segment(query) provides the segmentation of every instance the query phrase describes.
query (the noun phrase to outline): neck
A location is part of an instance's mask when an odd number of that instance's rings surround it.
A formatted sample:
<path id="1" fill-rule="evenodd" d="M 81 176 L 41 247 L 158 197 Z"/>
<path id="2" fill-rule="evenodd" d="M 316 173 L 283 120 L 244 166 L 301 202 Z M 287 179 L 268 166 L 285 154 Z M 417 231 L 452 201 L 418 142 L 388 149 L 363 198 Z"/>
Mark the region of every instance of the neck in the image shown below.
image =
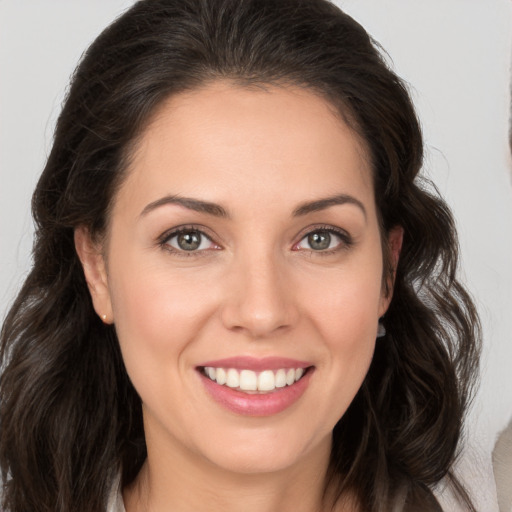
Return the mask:
<path id="1" fill-rule="evenodd" d="M 316 450 L 298 463 L 284 469 L 263 473 L 242 473 L 220 468 L 196 455 L 175 450 L 168 457 L 160 450 L 154 452 L 148 444 L 148 458 L 133 484 L 123 491 L 126 512 L 190 512 L 200 510 L 207 510 L 213 512 L 267 512 L 322 512 L 326 511 L 347 512 L 354 512 L 358 510 L 353 500 L 346 498 L 338 501 L 335 506 L 330 492 L 324 492 L 325 480 L 327 474 L 330 446 L 330 439 L 320 450 Z"/>

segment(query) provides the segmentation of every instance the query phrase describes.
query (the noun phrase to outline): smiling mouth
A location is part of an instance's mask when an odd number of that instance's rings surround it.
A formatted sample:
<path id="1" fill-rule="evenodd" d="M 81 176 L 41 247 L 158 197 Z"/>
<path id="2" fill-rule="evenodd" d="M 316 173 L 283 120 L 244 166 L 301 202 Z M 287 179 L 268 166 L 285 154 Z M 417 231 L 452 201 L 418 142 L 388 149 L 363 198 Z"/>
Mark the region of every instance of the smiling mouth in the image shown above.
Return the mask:
<path id="1" fill-rule="evenodd" d="M 273 392 L 293 385 L 300 380 L 309 372 L 312 367 L 302 368 L 282 368 L 275 370 L 265 370 L 258 372 L 246 369 L 238 370 L 239 369 L 206 366 L 198 368 L 202 374 L 217 384 L 248 394 L 260 394 Z"/>

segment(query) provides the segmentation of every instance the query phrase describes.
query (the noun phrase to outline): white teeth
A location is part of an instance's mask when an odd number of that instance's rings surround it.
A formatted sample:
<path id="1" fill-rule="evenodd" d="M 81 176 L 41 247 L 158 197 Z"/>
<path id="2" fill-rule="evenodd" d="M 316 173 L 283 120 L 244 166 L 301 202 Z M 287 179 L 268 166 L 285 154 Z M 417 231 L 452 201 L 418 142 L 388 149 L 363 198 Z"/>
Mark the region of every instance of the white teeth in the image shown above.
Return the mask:
<path id="1" fill-rule="evenodd" d="M 270 391 L 275 389 L 275 379 L 274 374 L 271 370 L 267 370 L 260 373 L 258 377 L 258 390 L 263 391 Z"/>
<path id="2" fill-rule="evenodd" d="M 226 371 L 222 368 L 218 368 L 215 370 L 214 368 L 214 370 L 216 373 L 216 380 L 218 384 L 223 385 L 226 383 L 227 378 Z"/>
<path id="3" fill-rule="evenodd" d="M 238 388 L 240 384 L 240 379 L 238 371 L 234 369 L 229 369 L 227 372 L 226 386 L 233 388 Z"/>
<path id="4" fill-rule="evenodd" d="M 302 368 L 279 369 L 275 371 L 271 370 L 265 370 L 259 373 L 246 369 L 240 371 L 232 368 L 227 369 L 223 368 L 205 367 L 204 372 L 212 381 L 216 381 L 220 385 L 224 385 L 247 392 L 256 391 L 266 392 L 292 385 L 296 382 L 304 375 L 305 370 Z"/>
<path id="5" fill-rule="evenodd" d="M 256 391 L 258 388 L 258 380 L 257 376 L 255 372 L 250 370 L 243 370 L 240 372 L 239 385 L 240 389 L 246 391 Z"/>
<path id="6" fill-rule="evenodd" d="M 286 386 L 286 372 L 284 369 L 280 369 L 276 372 L 275 377 L 275 387 L 277 388 L 281 388 Z"/>

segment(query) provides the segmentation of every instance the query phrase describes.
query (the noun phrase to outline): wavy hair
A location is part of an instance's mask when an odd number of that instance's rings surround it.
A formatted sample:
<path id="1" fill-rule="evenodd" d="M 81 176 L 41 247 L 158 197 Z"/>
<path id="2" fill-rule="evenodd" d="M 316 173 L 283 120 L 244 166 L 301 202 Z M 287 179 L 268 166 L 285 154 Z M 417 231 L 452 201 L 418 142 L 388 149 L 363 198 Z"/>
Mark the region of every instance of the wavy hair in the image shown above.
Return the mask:
<path id="1" fill-rule="evenodd" d="M 371 367 L 355 399 L 334 430 L 328 485 L 338 497 L 347 490 L 356 493 L 365 511 L 384 512 L 400 510 L 437 509 L 431 488 L 445 476 L 453 480 L 462 500 L 473 510 L 469 497 L 450 472 L 460 445 L 464 417 L 476 378 L 480 334 L 478 318 L 470 298 L 457 278 L 458 247 L 452 215 L 433 187 L 419 177 L 424 151 L 419 124 L 406 87 L 386 63 L 378 46 L 358 23 L 326 0 L 140 0 L 112 24 L 89 47 L 76 70 L 55 130 L 53 147 L 34 194 L 32 208 L 36 228 L 32 268 L 6 318 L 1 333 L 0 432 L 0 466 L 3 480 L 2 509 L 6 512 L 85 512 L 106 510 L 106 497 L 119 471 L 124 486 L 133 481 L 146 457 L 141 402 L 125 371 L 114 327 L 103 325 L 95 314 L 74 244 L 74 229 L 84 225 L 97 237 L 105 232 L 113 199 L 123 180 L 130 154 L 154 110 L 169 96 L 219 79 L 230 80 L 243 87 L 252 84 L 288 84 L 314 90 L 332 104 L 366 144 L 370 155 L 385 263 L 384 283 L 393 273 L 386 249 L 389 230 L 398 224 L 404 228 L 403 248 L 394 279 L 394 295 L 385 319 L 387 336 L 378 342 Z"/>

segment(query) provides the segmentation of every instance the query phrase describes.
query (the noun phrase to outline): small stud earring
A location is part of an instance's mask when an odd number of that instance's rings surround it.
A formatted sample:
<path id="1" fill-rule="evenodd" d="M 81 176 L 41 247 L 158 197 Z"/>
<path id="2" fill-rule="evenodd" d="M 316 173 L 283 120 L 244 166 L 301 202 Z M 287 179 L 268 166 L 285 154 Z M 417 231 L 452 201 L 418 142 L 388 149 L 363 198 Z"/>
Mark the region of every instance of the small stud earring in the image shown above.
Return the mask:
<path id="1" fill-rule="evenodd" d="M 386 334 L 386 330 L 381 320 L 380 319 L 378 323 L 377 338 L 381 338 L 385 336 Z"/>
<path id="2" fill-rule="evenodd" d="M 108 315 L 104 314 L 100 316 L 102 317 L 101 318 L 104 323 L 107 323 L 107 316 Z"/>

